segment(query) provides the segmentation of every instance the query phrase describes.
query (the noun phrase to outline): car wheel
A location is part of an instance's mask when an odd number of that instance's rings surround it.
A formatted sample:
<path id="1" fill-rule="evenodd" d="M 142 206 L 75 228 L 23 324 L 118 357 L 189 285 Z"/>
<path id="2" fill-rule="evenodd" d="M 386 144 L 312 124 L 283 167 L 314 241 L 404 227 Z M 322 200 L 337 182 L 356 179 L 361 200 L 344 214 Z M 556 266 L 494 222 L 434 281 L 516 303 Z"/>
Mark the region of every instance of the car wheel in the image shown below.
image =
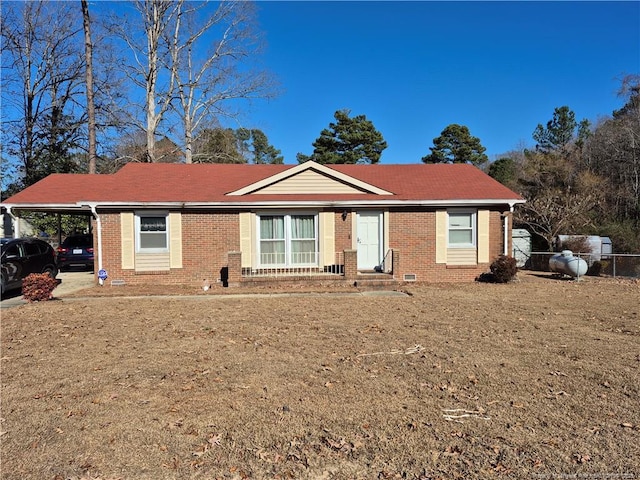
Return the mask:
<path id="1" fill-rule="evenodd" d="M 3 296 L 4 296 L 5 290 L 6 288 L 5 283 L 5 279 L 4 275 L 1 275 L 0 282 L 0 295 Z"/>
<path id="2" fill-rule="evenodd" d="M 55 279 L 57 275 L 58 272 L 57 271 L 54 267 L 48 266 L 44 268 L 42 272 L 44 274 L 48 274 L 51 278 Z"/>

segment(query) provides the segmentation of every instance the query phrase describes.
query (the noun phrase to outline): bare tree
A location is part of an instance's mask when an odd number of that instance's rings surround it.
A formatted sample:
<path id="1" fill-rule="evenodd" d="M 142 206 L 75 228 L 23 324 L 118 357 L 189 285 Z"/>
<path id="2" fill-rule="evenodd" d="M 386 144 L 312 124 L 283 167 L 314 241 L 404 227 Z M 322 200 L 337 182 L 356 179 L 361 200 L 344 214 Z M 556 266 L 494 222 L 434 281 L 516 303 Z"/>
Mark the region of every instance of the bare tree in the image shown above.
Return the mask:
<path id="1" fill-rule="evenodd" d="M 516 221 L 527 227 L 546 241 L 549 251 L 553 250 L 554 241 L 558 235 L 569 232 L 580 232 L 584 227 L 593 226 L 593 218 L 590 214 L 598 205 L 601 200 L 601 192 L 598 187 L 602 180 L 591 174 L 583 173 L 585 183 L 590 184 L 592 188 L 581 188 L 577 189 L 552 187 L 542 189 L 534 196 L 528 198 L 525 204 L 519 206 L 516 212 Z"/>
<path id="2" fill-rule="evenodd" d="M 164 76 L 165 67 L 168 63 L 166 46 L 163 39 L 173 22 L 183 0 L 176 1 L 156 0 L 135 0 L 134 5 L 137 16 L 133 20 L 124 16 L 118 16 L 110 22 L 109 30 L 126 45 L 133 57 L 132 64 L 123 58 L 120 66 L 125 69 L 125 74 L 132 84 L 144 91 L 144 120 L 139 122 L 134 119 L 134 123 L 146 132 L 146 162 L 156 162 L 155 142 L 159 127 L 172 102 L 175 81 L 170 70 L 168 78 Z"/>
<path id="3" fill-rule="evenodd" d="M 622 217 L 640 219 L 640 75 L 628 75 L 623 79 L 620 94 L 626 101 L 622 108 L 613 112 L 613 116 L 602 120 L 596 127 L 592 135 L 587 141 L 583 159 L 585 167 L 607 178 L 610 184 L 608 192 L 611 198 L 611 206 L 616 213 Z"/>
<path id="4" fill-rule="evenodd" d="M 3 115 L 8 111 L 14 112 L 11 118 L 3 118 L 4 124 L 10 126 L 3 131 L 9 154 L 19 159 L 24 185 L 30 185 L 52 171 L 64 171 L 72 166 L 69 152 L 81 142 L 81 107 L 77 102 L 81 84 L 82 61 L 77 42 L 78 27 L 69 4 L 40 1 L 24 2 L 9 2 L 3 6 L 2 39 L 3 68 L 11 71 L 11 75 L 5 75 L 2 97 L 5 105 Z"/>
<path id="5" fill-rule="evenodd" d="M 162 37 L 175 13 L 179 10 L 182 0 L 176 3 L 169 2 L 165 0 L 137 0 L 136 4 L 138 9 L 143 16 L 145 30 L 147 38 L 147 50 L 146 93 L 146 122 L 147 144 L 147 154 L 149 161 L 155 161 L 155 136 L 159 125 L 165 112 L 170 108 L 175 82 L 172 71 L 171 76 L 165 96 L 158 107 L 156 103 L 157 85 L 161 63 L 161 43 Z"/>
<path id="6" fill-rule="evenodd" d="M 265 72 L 250 69 L 249 65 L 259 52 L 260 46 L 254 24 L 254 6 L 251 2 L 233 0 L 218 3 L 215 10 L 210 13 L 210 4 L 206 2 L 177 2 L 177 12 L 171 35 L 167 39 L 170 51 L 171 78 L 175 79 L 178 102 L 174 108 L 181 120 L 184 142 L 185 163 L 192 163 L 194 133 L 204 126 L 204 122 L 217 123 L 222 116 L 232 117 L 237 114 L 230 107 L 230 101 L 271 96 L 273 92 L 271 80 Z"/>

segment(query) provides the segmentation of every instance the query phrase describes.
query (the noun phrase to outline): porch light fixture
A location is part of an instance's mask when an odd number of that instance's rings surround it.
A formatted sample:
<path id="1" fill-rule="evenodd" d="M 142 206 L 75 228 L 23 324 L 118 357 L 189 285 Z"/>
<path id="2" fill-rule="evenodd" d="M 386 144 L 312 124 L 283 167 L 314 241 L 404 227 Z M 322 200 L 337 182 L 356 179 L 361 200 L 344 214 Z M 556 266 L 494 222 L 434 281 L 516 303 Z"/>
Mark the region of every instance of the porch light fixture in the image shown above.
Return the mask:
<path id="1" fill-rule="evenodd" d="M 343 221 L 346 221 L 346 219 L 348 215 L 348 211 L 346 210 L 345 209 L 342 213 L 341 217 Z"/>

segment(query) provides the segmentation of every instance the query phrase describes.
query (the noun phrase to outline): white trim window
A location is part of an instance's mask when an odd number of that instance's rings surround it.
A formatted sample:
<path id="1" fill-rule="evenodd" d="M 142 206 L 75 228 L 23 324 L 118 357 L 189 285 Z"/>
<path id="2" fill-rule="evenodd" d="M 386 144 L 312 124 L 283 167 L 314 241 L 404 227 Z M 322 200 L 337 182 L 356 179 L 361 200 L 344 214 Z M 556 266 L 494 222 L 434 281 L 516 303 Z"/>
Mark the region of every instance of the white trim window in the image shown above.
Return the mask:
<path id="1" fill-rule="evenodd" d="M 136 237 L 136 250 L 141 253 L 163 253 L 169 251 L 169 239 L 168 214 L 161 212 L 146 212 L 144 213 L 137 213 L 135 217 Z"/>
<path id="2" fill-rule="evenodd" d="M 448 226 L 447 230 L 448 238 L 448 247 L 453 248 L 474 248 L 476 245 L 477 232 L 476 221 L 476 211 L 464 210 L 450 210 L 448 213 Z"/>
<path id="3" fill-rule="evenodd" d="M 257 215 L 259 264 L 264 267 L 314 266 L 318 264 L 318 217 L 317 213 L 292 214 L 268 214 Z"/>

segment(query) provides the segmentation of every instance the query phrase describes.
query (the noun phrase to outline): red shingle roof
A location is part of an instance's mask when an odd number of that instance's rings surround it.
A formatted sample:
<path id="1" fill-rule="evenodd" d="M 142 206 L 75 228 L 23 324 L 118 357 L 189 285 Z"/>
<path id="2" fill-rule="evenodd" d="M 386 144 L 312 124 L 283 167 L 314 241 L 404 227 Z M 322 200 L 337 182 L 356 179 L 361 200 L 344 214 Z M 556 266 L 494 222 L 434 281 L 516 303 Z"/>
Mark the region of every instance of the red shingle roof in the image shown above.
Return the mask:
<path id="1" fill-rule="evenodd" d="M 401 201 L 495 200 L 522 201 L 520 196 L 471 165 L 458 164 L 356 165 L 332 165 L 326 167 L 392 193 L 394 195 L 358 194 L 319 195 L 315 194 L 260 195 L 255 194 L 232 196 L 226 194 L 294 167 L 289 165 L 171 164 L 156 164 L 130 163 L 113 175 L 66 174 L 53 174 L 3 202 L 8 205 L 75 205 L 79 203 L 164 203 L 182 202 L 215 203 L 221 202 L 239 204 L 246 202 L 267 201 L 332 201 L 350 200 Z"/>

